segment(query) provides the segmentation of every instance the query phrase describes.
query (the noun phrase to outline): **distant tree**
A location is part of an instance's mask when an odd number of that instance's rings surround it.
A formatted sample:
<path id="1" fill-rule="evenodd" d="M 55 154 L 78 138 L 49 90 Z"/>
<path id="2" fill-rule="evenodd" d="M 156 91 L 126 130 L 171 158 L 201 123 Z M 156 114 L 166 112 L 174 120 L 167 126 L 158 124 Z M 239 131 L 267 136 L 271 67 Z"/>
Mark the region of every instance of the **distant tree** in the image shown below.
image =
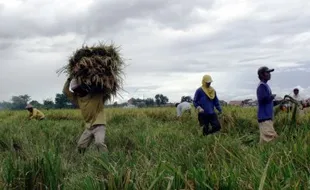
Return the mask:
<path id="1" fill-rule="evenodd" d="M 12 104 L 11 108 L 16 110 L 19 109 L 23 109 L 25 108 L 27 104 L 30 100 L 31 99 L 29 95 L 25 94 L 26 95 L 12 96 L 11 101 L 12 99 Z"/>
<path id="2" fill-rule="evenodd" d="M 184 101 L 192 103 L 191 102 L 193 101 L 191 97 L 192 96 L 182 96 L 181 98 L 181 102 L 185 102 Z"/>
<path id="3" fill-rule="evenodd" d="M 34 100 L 33 100 L 28 103 L 37 108 L 41 108 L 42 107 L 42 103 L 41 105 L 38 101 Z"/>
<path id="4" fill-rule="evenodd" d="M 11 109 L 12 107 L 12 103 L 11 102 L 3 101 L 0 103 L 0 110 L 3 109 Z"/>
<path id="5" fill-rule="evenodd" d="M 163 105 L 168 103 L 169 101 L 168 97 L 166 96 L 161 96 L 161 104 L 163 104 Z"/>
<path id="6" fill-rule="evenodd" d="M 62 94 L 58 93 L 57 92 L 55 99 L 55 108 L 59 109 L 66 108 L 74 108 L 74 106 L 69 100 L 65 94 L 61 93 Z"/>
<path id="7" fill-rule="evenodd" d="M 160 96 L 161 98 L 160 94 L 156 94 L 155 97 L 155 101 L 158 107 L 159 105 L 160 107 L 161 101 L 161 100 Z"/>
<path id="8" fill-rule="evenodd" d="M 118 105 L 117 101 L 116 100 L 113 104 L 114 107 L 117 107 Z"/>
<path id="9" fill-rule="evenodd" d="M 131 104 L 137 106 L 143 104 L 145 100 L 139 98 L 135 99 L 136 98 L 131 98 Z"/>
<path id="10" fill-rule="evenodd" d="M 145 101 L 141 101 L 137 103 L 136 106 L 141 108 L 142 107 L 146 107 L 146 105 Z"/>
<path id="11" fill-rule="evenodd" d="M 145 101 L 146 106 L 154 106 L 155 102 L 153 98 L 147 98 Z"/>
<path id="12" fill-rule="evenodd" d="M 43 104 L 44 108 L 48 109 L 52 109 L 55 108 L 55 105 L 53 101 L 51 100 L 53 99 L 47 99 L 43 101 Z"/>
<path id="13" fill-rule="evenodd" d="M 168 97 L 167 97 L 162 94 L 156 94 L 155 97 L 155 101 L 158 106 L 163 105 L 168 103 L 169 101 Z"/>

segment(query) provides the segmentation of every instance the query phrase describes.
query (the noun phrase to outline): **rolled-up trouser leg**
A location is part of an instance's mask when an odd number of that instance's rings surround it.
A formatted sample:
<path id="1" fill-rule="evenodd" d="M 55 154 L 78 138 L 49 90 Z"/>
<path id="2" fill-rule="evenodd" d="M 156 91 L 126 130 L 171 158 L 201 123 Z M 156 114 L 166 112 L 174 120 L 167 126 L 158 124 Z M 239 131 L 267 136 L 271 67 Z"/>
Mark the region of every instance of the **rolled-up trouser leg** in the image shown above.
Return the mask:
<path id="1" fill-rule="evenodd" d="M 94 136 L 95 140 L 95 144 L 97 148 L 100 152 L 106 152 L 108 151 L 107 147 L 105 143 L 105 127 L 104 125 L 100 125 L 95 128 L 94 128 L 92 132 Z"/>
<path id="2" fill-rule="evenodd" d="M 91 130 L 87 129 L 86 128 L 80 137 L 77 144 L 78 149 L 80 153 L 83 153 L 85 150 L 90 144 L 93 138 L 93 134 L 92 134 Z"/>
<path id="3" fill-rule="evenodd" d="M 260 135 L 260 139 L 259 143 L 263 143 L 272 141 L 273 140 L 278 137 L 278 135 L 274 128 L 273 123 L 273 121 L 271 120 L 266 120 L 268 121 L 260 122 L 259 125 Z"/>

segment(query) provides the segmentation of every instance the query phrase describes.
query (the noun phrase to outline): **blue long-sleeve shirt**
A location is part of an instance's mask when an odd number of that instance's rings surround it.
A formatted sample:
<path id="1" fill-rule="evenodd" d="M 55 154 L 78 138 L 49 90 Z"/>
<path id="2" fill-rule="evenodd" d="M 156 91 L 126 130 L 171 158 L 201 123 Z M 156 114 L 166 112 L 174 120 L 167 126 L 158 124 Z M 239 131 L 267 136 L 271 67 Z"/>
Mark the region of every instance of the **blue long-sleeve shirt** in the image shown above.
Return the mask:
<path id="1" fill-rule="evenodd" d="M 258 122 L 262 122 L 268 120 L 272 120 L 273 118 L 273 103 L 274 97 L 272 96 L 272 92 L 268 84 L 264 82 L 260 82 L 257 88 L 257 92 L 258 108 L 257 114 L 258 120 Z"/>
<path id="2" fill-rule="evenodd" d="M 215 114 L 214 108 L 216 108 L 221 114 L 222 110 L 217 96 L 215 93 L 215 98 L 212 100 L 207 96 L 201 87 L 197 89 L 195 93 L 193 103 L 195 108 L 197 108 L 199 105 L 204 111 L 204 113 L 209 114 Z"/>

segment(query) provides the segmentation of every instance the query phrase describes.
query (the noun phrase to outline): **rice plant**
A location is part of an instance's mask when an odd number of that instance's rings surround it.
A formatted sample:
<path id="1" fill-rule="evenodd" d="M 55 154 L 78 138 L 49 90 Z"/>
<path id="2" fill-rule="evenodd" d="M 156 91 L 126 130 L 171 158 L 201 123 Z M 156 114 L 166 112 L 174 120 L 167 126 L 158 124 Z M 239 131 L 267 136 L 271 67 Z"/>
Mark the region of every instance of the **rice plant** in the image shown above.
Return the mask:
<path id="1" fill-rule="evenodd" d="M 203 136 L 195 112 L 180 119 L 176 118 L 176 108 L 152 108 L 134 109 L 106 108 L 108 123 L 107 127 L 106 142 L 109 148 L 109 153 L 100 153 L 91 145 L 84 155 L 80 155 L 76 148 L 76 142 L 83 129 L 83 121 L 78 110 L 43 110 L 46 115 L 47 119 L 42 121 L 30 121 L 26 119 L 28 113 L 24 111 L 0 111 L 0 189 L 83 189 L 87 190 L 108 189 L 241 189 L 310 189 L 310 115 L 306 114 L 298 117 L 300 122 L 293 125 L 291 121 L 292 117 L 284 112 L 279 112 L 275 119 L 275 128 L 279 135 L 278 139 L 268 144 L 258 145 L 259 133 L 255 108 L 224 107 L 223 115 L 219 117 L 222 125 L 221 132 L 213 135 Z"/>

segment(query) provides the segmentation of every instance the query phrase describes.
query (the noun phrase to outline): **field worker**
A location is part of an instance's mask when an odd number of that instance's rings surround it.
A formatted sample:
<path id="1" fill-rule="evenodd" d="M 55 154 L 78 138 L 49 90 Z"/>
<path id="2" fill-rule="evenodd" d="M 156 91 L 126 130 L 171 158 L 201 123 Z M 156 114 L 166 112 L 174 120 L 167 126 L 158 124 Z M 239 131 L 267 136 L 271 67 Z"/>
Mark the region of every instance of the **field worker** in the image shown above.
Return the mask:
<path id="1" fill-rule="evenodd" d="M 269 68 L 265 66 L 258 68 L 258 77 L 260 81 L 258 85 L 257 90 L 258 110 L 257 114 L 259 126 L 260 134 L 260 143 L 268 142 L 273 140 L 274 139 L 278 136 L 274 128 L 273 123 L 273 101 L 276 95 L 272 94 L 272 93 L 271 89 L 267 83 L 271 78 L 271 72 L 275 71 L 273 70 L 275 69 L 269 69 Z"/>
<path id="2" fill-rule="evenodd" d="M 308 113 L 309 108 L 307 107 L 309 107 L 307 102 L 306 99 L 305 97 L 304 99 L 304 97 L 300 95 L 298 87 L 297 89 L 296 87 L 293 91 L 293 95 L 292 97 L 300 104 L 299 107 L 301 109 L 297 109 L 297 115 L 305 115 L 303 114 Z"/>
<path id="3" fill-rule="evenodd" d="M 189 113 L 190 115 L 191 111 L 191 105 L 190 103 L 186 101 L 182 101 L 181 103 L 177 103 L 175 104 L 177 113 L 177 117 L 181 117 L 181 115 L 185 112 Z"/>
<path id="4" fill-rule="evenodd" d="M 193 104 L 194 102 L 194 106 L 198 111 L 198 119 L 201 127 L 203 127 L 203 135 L 206 135 L 214 133 L 220 130 L 221 129 L 221 125 L 219 121 L 216 113 L 214 109 L 215 107 L 218 111 L 220 115 L 222 113 L 222 109 L 219 102 L 215 89 L 210 85 L 213 81 L 210 75 L 204 75 L 202 79 L 202 86 L 196 90 L 194 97 Z M 211 124 L 212 129 L 209 132 L 209 124 Z"/>
<path id="5" fill-rule="evenodd" d="M 84 90 L 82 86 L 78 84 L 77 80 L 73 79 L 68 79 L 65 84 L 63 89 L 63 93 L 75 104 L 79 106 L 83 118 L 85 122 L 85 129 L 78 141 L 77 146 L 80 153 L 84 153 L 86 149 L 90 144 L 93 139 L 94 139 L 96 147 L 97 147 L 98 151 L 103 152 L 107 152 L 108 150 L 105 141 L 106 120 L 104 110 L 104 102 L 103 98 L 104 98 L 102 93 L 88 93 Z"/>
<path id="6" fill-rule="evenodd" d="M 293 98 L 297 101 L 302 104 L 306 103 L 305 102 L 302 96 L 300 95 L 299 90 L 298 88 L 294 88 L 292 98 Z"/>
<path id="7" fill-rule="evenodd" d="M 37 120 L 41 120 L 45 119 L 45 115 L 39 110 L 36 108 L 35 108 L 30 104 L 29 103 L 26 107 L 27 111 L 28 109 L 29 114 L 29 118 L 30 120 L 34 119 Z"/>

